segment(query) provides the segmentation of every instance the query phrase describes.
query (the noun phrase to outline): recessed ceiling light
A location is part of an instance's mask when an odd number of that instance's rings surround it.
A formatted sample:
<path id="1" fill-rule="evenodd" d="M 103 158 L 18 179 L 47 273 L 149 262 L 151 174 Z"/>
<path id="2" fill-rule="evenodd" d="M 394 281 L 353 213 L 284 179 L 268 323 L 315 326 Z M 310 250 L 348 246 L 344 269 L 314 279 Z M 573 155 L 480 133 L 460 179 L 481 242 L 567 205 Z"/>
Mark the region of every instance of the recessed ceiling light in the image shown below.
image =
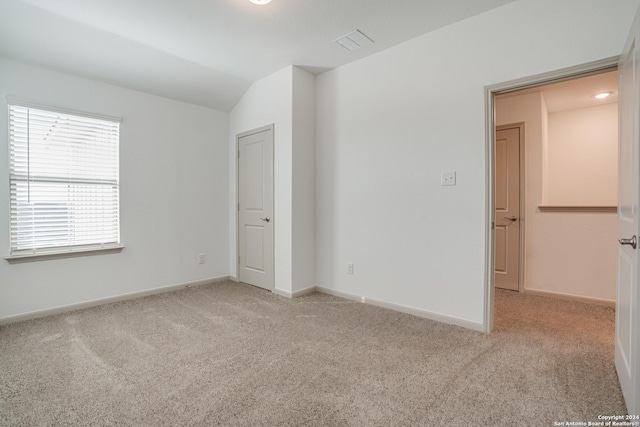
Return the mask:
<path id="1" fill-rule="evenodd" d="M 599 99 L 603 99 L 608 97 L 613 94 L 611 93 L 613 92 L 601 92 L 603 93 L 599 93 L 595 95 L 594 94 L 594 98 Z"/>
<path id="2" fill-rule="evenodd" d="M 271 2 L 271 0 L 248 0 L 251 2 L 257 5 L 265 5 Z"/>

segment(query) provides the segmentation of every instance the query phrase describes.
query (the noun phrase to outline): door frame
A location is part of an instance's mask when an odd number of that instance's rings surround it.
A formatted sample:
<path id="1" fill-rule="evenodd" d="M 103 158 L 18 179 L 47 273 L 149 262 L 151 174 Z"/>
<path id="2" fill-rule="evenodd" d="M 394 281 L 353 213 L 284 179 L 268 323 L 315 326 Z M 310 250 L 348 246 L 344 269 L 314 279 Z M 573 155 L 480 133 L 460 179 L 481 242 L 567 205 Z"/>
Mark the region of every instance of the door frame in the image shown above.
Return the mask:
<path id="1" fill-rule="evenodd" d="M 525 122 L 518 122 L 516 123 L 495 126 L 494 136 L 494 145 L 495 143 L 495 131 L 518 128 L 519 130 L 519 218 L 519 232 L 518 275 L 518 292 L 523 292 L 524 290 L 525 251 L 526 211 L 525 177 L 526 177 L 525 171 L 526 167 L 525 156 Z M 494 216 L 495 214 L 495 200 L 493 200 L 494 204 Z M 495 176 L 495 169 L 492 175 Z M 491 228 L 493 232 L 494 224 Z"/>
<path id="2" fill-rule="evenodd" d="M 272 177 L 274 184 L 273 193 L 273 208 L 275 212 L 275 132 L 274 130 L 275 126 L 274 123 L 240 133 L 236 134 L 235 143 L 235 152 L 236 172 L 235 176 L 236 196 L 236 204 L 235 208 L 236 220 L 236 241 L 235 270 L 235 276 L 238 282 L 240 281 L 240 213 L 239 209 L 240 201 L 240 164 L 239 160 L 240 152 L 239 142 L 240 138 L 248 136 L 269 130 L 271 131 L 273 142 L 273 151 L 274 155 L 272 160 L 274 164 L 272 169 L 274 177 Z M 275 266 L 276 262 L 275 239 L 276 234 L 275 231 L 276 223 L 274 220 L 273 225 L 273 270 L 274 274 L 273 281 L 274 285 L 272 291 L 275 289 Z"/>
<path id="3" fill-rule="evenodd" d="M 491 85 L 485 87 L 485 186 L 485 196 L 486 216 L 487 220 L 485 224 L 485 292 L 483 329 L 485 333 L 493 332 L 494 320 L 494 299 L 495 295 L 494 282 L 494 272 L 495 266 L 494 253 L 495 247 L 493 235 L 493 229 L 495 222 L 494 187 L 495 165 L 495 120 L 494 99 L 495 95 L 512 92 L 524 89 L 596 74 L 612 70 L 617 70 L 620 55 L 600 60 L 566 68 Z"/>

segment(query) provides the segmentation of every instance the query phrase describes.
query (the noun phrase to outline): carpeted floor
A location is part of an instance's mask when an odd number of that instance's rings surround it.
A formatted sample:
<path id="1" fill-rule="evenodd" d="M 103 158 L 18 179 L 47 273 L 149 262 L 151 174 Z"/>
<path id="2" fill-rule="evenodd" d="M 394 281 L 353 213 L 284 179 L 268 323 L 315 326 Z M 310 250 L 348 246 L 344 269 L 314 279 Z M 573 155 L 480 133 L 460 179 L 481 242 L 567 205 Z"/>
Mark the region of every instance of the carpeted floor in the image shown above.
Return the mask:
<path id="1" fill-rule="evenodd" d="M 322 294 L 313 294 L 289 300 L 249 286 L 229 282 L 168 293 L 0 327 L 0 426 L 90 425 L 149 426 L 233 425 L 472 426 L 552 426 L 554 421 L 596 421 L 598 416 L 626 413 L 613 364 L 614 310 L 607 308 L 501 291 L 496 295 L 496 332 L 488 335 Z"/>

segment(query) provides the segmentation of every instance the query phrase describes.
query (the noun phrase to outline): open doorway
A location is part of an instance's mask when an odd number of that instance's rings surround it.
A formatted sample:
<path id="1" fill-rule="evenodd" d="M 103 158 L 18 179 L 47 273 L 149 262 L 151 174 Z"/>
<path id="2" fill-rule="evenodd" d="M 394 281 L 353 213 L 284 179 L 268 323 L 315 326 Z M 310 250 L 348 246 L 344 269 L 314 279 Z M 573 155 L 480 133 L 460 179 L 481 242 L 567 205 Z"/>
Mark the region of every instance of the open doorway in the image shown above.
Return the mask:
<path id="1" fill-rule="evenodd" d="M 488 107 L 493 114 L 490 118 L 490 173 L 491 245 L 488 266 L 490 272 L 487 305 L 487 331 L 493 330 L 494 284 L 527 293 L 559 297 L 615 306 L 616 271 L 617 139 L 617 74 L 616 57 L 605 61 L 502 85 L 487 89 Z M 509 284 L 493 276 L 511 272 Z M 511 144 L 521 152 L 510 155 L 506 145 Z M 609 98 L 599 99 L 593 95 L 609 91 Z M 517 198 L 517 203 L 506 206 L 506 200 Z M 514 206 L 518 208 L 512 216 L 508 211 Z M 507 133 L 514 133 L 509 137 L 516 142 L 507 142 Z M 510 181 L 506 186 L 502 180 L 508 176 Z M 511 165 L 500 164 L 511 158 Z M 518 188 L 520 192 L 513 196 L 513 188 Z M 513 163 L 519 171 L 513 174 Z M 502 185 L 503 193 L 495 185 Z"/>

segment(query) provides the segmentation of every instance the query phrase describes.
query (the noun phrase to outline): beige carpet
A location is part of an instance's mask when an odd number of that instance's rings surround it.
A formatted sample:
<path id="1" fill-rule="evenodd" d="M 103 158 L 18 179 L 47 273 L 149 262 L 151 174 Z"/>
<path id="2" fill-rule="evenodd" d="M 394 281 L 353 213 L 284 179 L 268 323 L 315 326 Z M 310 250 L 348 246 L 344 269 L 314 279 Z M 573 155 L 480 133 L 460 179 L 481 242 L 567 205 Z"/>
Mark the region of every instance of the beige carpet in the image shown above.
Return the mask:
<path id="1" fill-rule="evenodd" d="M 244 284 L 223 283 L 158 295 L 0 327 L 0 426 L 91 425 L 154 426 L 204 425 L 455 426 L 552 426 L 554 421 L 595 421 L 598 415 L 622 414 L 625 410 L 613 365 L 613 309 L 507 292 L 497 292 L 496 332 L 488 335 L 321 294 L 288 300 Z"/>

